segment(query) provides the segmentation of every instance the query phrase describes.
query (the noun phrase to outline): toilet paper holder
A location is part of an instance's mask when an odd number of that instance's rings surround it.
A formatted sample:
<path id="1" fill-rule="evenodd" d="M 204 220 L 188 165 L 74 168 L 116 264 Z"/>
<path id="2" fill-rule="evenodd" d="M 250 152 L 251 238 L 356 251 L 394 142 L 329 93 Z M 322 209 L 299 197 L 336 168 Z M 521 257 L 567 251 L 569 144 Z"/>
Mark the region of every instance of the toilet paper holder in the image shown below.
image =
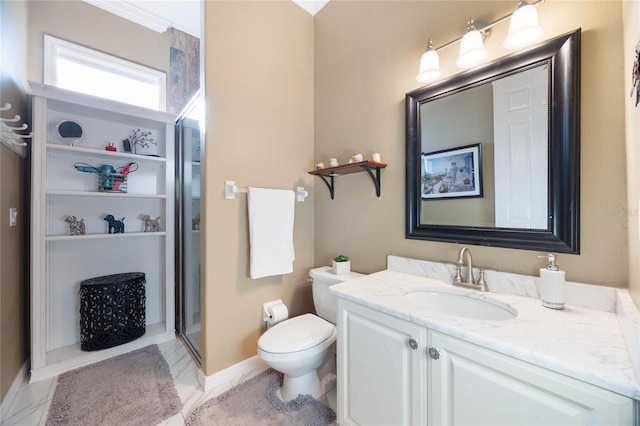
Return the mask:
<path id="1" fill-rule="evenodd" d="M 268 323 L 272 321 L 273 320 L 272 316 L 271 309 L 272 308 L 279 305 L 282 305 L 283 303 L 281 299 L 277 299 L 263 304 L 263 321 L 267 322 Z"/>

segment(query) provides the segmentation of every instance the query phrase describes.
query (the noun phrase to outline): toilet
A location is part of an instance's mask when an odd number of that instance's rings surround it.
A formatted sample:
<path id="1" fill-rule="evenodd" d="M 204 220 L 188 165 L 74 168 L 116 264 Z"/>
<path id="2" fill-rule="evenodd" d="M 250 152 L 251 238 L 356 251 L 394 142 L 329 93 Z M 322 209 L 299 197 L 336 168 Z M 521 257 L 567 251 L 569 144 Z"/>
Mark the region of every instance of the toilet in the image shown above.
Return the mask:
<path id="1" fill-rule="evenodd" d="M 312 290 L 314 305 L 318 316 L 308 313 L 282 321 L 267 330 L 258 340 L 258 356 L 270 367 L 284 374 L 284 379 L 280 397 L 285 401 L 294 400 L 299 394 L 308 394 L 317 399 L 322 393 L 317 370 L 323 363 L 330 349 L 333 349 L 336 340 L 337 330 L 335 325 L 337 318 L 337 298 L 328 292 L 328 286 L 365 276 L 354 272 L 338 275 L 334 274 L 331 267 L 319 267 L 311 270 L 309 274 L 312 284 Z"/>

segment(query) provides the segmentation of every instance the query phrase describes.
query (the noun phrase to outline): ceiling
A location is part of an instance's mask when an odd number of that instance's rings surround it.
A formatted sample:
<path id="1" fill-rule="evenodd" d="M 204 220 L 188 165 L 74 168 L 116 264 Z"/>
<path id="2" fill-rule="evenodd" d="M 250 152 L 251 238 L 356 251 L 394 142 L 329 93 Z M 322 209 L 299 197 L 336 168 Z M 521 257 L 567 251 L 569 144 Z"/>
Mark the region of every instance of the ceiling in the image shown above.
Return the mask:
<path id="1" fill-rule="evenodd" d="M 200 27 L 201 0 L 82 0 L 88 3 L 136 23 L 161 33 L 171 27 L 200 38 Z M 323 7 L 327 4 L 329 0 L 291 0 L 313 16 Z"/>

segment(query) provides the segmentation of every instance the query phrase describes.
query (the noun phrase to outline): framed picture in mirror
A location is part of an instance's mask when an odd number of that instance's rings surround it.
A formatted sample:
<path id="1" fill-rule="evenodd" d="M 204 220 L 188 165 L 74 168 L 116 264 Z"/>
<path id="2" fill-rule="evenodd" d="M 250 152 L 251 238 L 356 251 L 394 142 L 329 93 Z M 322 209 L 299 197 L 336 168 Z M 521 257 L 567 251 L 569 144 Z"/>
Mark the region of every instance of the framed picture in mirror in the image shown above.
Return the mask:
<path id="1" fill-rule="evenodd" d="M 421 170 L 421 196 L 423 200 L 444 198 L 477 197 L 482 197 L 481 143 L 464 146 L 427 153 L 422 153 Z"/>

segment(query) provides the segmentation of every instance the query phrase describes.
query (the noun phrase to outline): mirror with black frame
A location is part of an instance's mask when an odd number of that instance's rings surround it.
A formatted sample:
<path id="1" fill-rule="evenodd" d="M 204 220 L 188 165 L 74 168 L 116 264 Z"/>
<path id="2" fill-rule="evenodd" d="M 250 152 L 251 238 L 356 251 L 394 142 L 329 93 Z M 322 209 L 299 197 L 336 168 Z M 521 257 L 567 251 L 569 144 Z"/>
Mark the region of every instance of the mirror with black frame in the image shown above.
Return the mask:
<path id="1" fill-rule="evenodd" d="M 445 80 L 407 93 L 406 102 L 406 238 L 568 253 L 579 253 L 579 149 L 580 29 Z"/>

